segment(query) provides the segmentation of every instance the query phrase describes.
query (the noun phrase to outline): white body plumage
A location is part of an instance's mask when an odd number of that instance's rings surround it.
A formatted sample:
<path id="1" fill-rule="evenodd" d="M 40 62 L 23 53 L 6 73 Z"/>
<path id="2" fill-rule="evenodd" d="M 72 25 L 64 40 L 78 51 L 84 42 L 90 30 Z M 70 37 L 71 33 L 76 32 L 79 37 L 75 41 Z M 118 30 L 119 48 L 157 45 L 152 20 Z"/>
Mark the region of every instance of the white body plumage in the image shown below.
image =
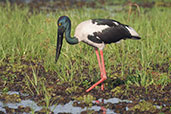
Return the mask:
<path id="1" fill-rule="evenodd" d="M 128 37 L 131 37 L 139 38 L 139 36 L 138 34 L 133 28 L 126 25 L 124 25 L 114 20 L 110 20 L 105 19 L 101 20 L 88 20 L 81 23 L 76 27 L 75 32 L 75 37 L 78 38 L 79 42 L 83 41 L 84 42 L 94 47 L 98 48 L 102 50 L 104 48 L 105 44 L 110 43 L 118 43 L 119 41 Z M 98 42 L 98 43 L 93 40 L 90 40 L 89 36 L 91 36 L 97 39 L 97 40 L 101 40 L 101 42 Z M 119 33 L 117 32 L 121 32 L 122 36 L 117 34 Z M 112 40 L 111 42 L 106 40 Z M 97 34 L 97 35 L 95 34 L 96 32 Z M 109 38 L 107 38 L 107 37 L 111 37 Z M 115 38 L 116 40 L 116 41 L 114 40 Z M 105 35 L 106 37 L 105 39 Z M 114 33 L 111 33 L 112 32 Z"/>

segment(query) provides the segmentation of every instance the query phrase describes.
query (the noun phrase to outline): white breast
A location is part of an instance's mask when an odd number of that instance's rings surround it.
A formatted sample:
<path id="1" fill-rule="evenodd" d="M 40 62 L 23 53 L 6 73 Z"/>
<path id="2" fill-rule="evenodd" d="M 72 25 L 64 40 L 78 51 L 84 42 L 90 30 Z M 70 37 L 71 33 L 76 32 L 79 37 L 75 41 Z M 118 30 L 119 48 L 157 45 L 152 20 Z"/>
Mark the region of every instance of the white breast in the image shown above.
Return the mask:
<path id="1" fill-rule="evenodd" d="M 86 37 L 89 35 L 93 35 L 94 32 L 100 32 L 105 29 L 109 27 L 108 25 L 97 25 L 95 22 L 93 25 L 92 20 L 88 20 L 86 21 L 85 21 L 81 23 L 76 27 L 75 32 L 75 36 L 80 40 L 78 41 L 82 41 L 88 38 Z"/>
<path id="2" fill-rule="evenodd" d="M 104 43 L 95 43 L 88 39 L 88 35 L 93 35 L 94 32 L 100 32 L 105 29 L 109 27 L 108 25 L 97 25 L 95 22 L 93 25 L 92 20 L 88 20 L 86 21 L 85 21 L 81 23 L 77 26 L 75 30 L 75 35 L 74 35 L 77 39 L 78 37 L 79 42 L 82 41 L 92 46 L 94 46 L 100 49 L 103 49 L 104 47 Z"/>

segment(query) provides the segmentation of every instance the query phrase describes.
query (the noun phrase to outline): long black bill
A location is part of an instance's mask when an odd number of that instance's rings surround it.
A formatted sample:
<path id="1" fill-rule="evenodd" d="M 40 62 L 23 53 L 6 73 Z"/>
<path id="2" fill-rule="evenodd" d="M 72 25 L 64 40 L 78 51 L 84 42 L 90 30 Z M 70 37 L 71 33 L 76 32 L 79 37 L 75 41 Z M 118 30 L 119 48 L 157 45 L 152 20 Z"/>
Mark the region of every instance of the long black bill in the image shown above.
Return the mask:
<path id="1" fill-rule="evenodd" d="M 58 29 L 57 40 L 56 52 L 55 63 L 56 63 L 60 55 L 60 53 L 63 41 L 63 32 L 62 31 Z"/>

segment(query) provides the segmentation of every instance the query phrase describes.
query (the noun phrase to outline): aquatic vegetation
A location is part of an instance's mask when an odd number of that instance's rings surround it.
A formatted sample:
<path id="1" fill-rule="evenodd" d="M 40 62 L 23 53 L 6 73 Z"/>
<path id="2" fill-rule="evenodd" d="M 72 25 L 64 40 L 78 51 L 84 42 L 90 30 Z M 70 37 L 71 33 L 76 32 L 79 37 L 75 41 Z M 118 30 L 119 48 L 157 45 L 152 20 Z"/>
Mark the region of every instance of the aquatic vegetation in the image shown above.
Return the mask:
<path id="1" fill-rule="evenodd" d="M 0 94 L 0 99 L 5 103 L 10 102 L 13 103 L 22 101 L 21 100 L 20 95 L 18 94 L 14 94 L 10 95 L 5 93 L 1 95 Z"/>
<path id="2" fill-rule="evenodd" d="M 73 97 L 73 98 L 81 103 L 83 103 L 91 107 L 92 105 L 92 101 L 96 99 L 96 98 L 89 94 L 87 95 L 77 97 Z"/>
<path id="3" fill-rule="evenodd" d="M 19 106 L 18 107 L 19 112 L 24 112 L 29 113 L 31 110 L 31 108 L 27 106 L 28 107 L 25 107 L 21 105 Z"/>
<path id="4" fill-rule="evenodd" d="M 115 95 L 113 96 L 117 96 L 119 94 L 123 94 L 124 92 L 124 90 L 120 87 L 119 86 L 115 88 L 110 91 Z"/>
<path id="5" fill-rule="evenodd" d="M 44 108 L 43 108 L 39 111 L 35 111 L 34 114 L 41 114 L 39 113 L 46 114 L 53 114 L 50 109 Z"/>
<path id="6" fill-rule="evenodd" d="M 68 94 L 70 94 L 74 92 L 75 93 L 79 93 L 83 92 L 83 88 L 76 86 L 72 86 L 74 87 L 69 87 L 64 91 Z"/>
<path id="7" fill-rule="evenodd" d="M 137 110 L 140 110 L 141 112 L 146 111 L 150 111 L 148 112 L 154 113 L 156 111 L 156 107 L 154 105 L 149 102 L 143 100 L 143 101 L 140 102 L 136 105 L 128 109 L 133 111 Z"/>

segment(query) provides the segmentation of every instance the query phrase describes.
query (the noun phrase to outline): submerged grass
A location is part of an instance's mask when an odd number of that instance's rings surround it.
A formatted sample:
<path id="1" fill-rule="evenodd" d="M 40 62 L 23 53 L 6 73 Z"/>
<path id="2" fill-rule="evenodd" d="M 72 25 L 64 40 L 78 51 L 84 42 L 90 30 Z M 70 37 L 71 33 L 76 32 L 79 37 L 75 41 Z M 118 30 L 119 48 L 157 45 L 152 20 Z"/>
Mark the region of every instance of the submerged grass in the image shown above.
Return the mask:
<path id="1" fill-rule="evenodd" d="M 92 84 L 87 82 L 94 82 L 100 79 L 100 75 L 95 53 L 93 48 L 83 43 L 76 45 L 68 45 L 65 40 L 62 48 L 62 52 L 57 64 L 55 64 L 55 51 L 57 31 L 57 20 L 61 15 L 65 15 L 69 16 L 72 22 L 72 29 L 71 34 L 74 35 L 74 29 L 79 23 L 87 19 L 96 18 L 109 18 L 117 20 L 134 28 L 140 35 L 142 39 L 138 41 L 132 40 L 126 40 L 118 44 L 105 45 L 104 54 L 107 75 L 109 79 L 112 78 L 118 77 L 122 79 L 126 79 L 126 86 L 133 85 L 142 86 L 146 87 L 150 85 L 160 85 L 164 86 L 171 82 L 170 76 L 171 68 L 170 64 L 171 62 L 171 42 L 170 37 L 171 21 L 170 8 L 156 7 L 149 9 L 140 8 L 140 14 L 136 10 L 132 12 L 128 20 L 128 12 L 123 11 L 118 14 L 111 10 L 109 12 L 102 9 L 94 9 L 88 8 L 74 9 L 67 11 L 60 11 L 53 13 L 30 13 L 28 8 L 21 9 L 16 6 L 11 9 L 9 5 L 6 7 L 0 7 L 0 32 L 0 65 L 21 63 L 23 59 L 28 61 L 35 60 L 40 60 L 44 61 L 43 66 L 46 72 L 52 71 L 57 73 L 53 76 L 58 78 L 60 84 L 68 82 L 71 85 L 77 86 L 82 85 L 87 88 Z M 31 85 L 36 87 L 37 83 L 37 74 L 33 67 L 33 79 L 29 79 L 29 75 L 25 75 Z M 0 73 L 4 75 L 4 72 Z"/>

